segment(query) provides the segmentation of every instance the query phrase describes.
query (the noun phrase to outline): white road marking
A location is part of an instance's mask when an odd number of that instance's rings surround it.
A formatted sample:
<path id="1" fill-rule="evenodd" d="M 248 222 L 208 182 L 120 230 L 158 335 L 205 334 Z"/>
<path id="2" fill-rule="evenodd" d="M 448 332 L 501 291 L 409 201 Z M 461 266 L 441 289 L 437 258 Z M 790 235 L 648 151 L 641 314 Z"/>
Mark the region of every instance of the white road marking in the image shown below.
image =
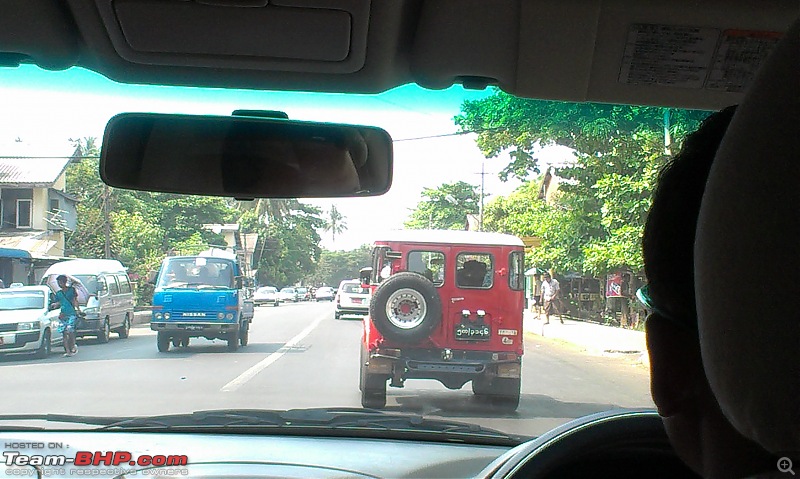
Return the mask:
<path id="1" fill-rule="evenodd" d="M 267 367 L 274 363 L 293 348 L 298 343 L 314 330 L 324 319 L 330 316 L 330 312 L 326 312 L 325 315 L 321 316 L 294 337 L 287 342 L 277 351 L 272 353 L 256 364 L 248 369 L 220 389 L 225 392 L 235 391 Z"/>

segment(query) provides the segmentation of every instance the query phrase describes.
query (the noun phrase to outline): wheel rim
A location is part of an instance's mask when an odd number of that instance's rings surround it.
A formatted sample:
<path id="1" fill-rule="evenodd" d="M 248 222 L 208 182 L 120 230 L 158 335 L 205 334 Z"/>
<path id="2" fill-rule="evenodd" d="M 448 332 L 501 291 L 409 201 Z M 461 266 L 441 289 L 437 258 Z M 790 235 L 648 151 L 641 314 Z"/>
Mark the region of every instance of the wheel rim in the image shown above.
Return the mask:
<path id="1" fill-rule="evenodd" d="M 388 319 L 391 324 L 396 327 L 405 330 L 416 328 L 424 321 L 427 311 L 427 303 L 425 299 L 418 291 L 408 288 L 404 288 L 396 291 L 390 295 L 387 301 L 385 311 Z"/>

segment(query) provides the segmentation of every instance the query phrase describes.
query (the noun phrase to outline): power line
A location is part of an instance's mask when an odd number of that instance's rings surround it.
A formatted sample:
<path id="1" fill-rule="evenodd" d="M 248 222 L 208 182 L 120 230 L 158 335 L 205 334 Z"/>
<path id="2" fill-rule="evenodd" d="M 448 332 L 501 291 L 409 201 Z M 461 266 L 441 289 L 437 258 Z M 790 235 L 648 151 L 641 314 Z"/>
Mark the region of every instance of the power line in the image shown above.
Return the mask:
<path id="1" fill-rule="evenodd" d="M 504 127 L 498 127 L 496 128 L 491 128 L 465 131 L 442 134 L 399 139 L 393 139 L 393 142 L 415 141 L 418 140 L 430 139 L 463 135 L 475 133 L 493 132 L 508 129 Z"/>

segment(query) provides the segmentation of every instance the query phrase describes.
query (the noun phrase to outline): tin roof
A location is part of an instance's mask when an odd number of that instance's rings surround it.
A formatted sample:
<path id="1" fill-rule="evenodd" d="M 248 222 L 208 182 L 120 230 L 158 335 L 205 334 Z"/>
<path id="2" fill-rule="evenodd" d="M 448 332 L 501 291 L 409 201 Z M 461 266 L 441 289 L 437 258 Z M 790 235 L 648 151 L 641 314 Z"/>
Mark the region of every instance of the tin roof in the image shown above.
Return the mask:
<path id="1" fill-rule="evenodd" d="M 38 158 L 34 159 L 24 158 L 0 158 L 0 185 L 12 185 L 36 187 L 48 187 L 55 183 L 64 171 L 71 160 L 67 158 Z"/>
<path id="2" fill-rule="evenodd" d="M 522 240 L 515 236 L 508 234 L 489 232 L 483 232 L 452 230 L 397 230 L 389 232 L 378 240 L 383 241 L 391 241 L 413 243 L 436 243 L 478 245 L 507 246 L 517 246 L 524 247 Z"/>
<path id="3" fill-rule="evenodd" d="M 65 145 L 46 149 L 23 143 L 10 143 L 0 144 L 0 185 L 9 185 L 35 187 L 46 187 L 55 183 L 65 170 L 72 158 L 76 153 L 75 146 Z"/>

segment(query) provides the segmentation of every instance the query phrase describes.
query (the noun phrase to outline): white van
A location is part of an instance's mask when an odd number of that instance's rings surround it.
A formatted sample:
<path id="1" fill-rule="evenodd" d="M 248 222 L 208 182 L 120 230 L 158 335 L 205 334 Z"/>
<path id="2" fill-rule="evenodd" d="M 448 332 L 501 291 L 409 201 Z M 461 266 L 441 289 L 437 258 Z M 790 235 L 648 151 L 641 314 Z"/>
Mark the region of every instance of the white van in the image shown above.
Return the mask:
<path id="1" fill-rule="evenodd" d="M 100 342 L 107 342 L 112 331 L 117 333 L 120 338 L 127 338 L 134 316 L 134 297 L 131 283 L 125 267 L 119 261 L 99 259 L 76 259 L 57 263 L 51 266 L 45 274 L 42 281 L 45 285 L 50 277 L 63 274 L 73 276 L 80 280 L 88 290 L 91 296 L 87 304 L 80 305 L 87 316 L 79 321 L 76 333 L 77 337 L 96 336 Z"/>

